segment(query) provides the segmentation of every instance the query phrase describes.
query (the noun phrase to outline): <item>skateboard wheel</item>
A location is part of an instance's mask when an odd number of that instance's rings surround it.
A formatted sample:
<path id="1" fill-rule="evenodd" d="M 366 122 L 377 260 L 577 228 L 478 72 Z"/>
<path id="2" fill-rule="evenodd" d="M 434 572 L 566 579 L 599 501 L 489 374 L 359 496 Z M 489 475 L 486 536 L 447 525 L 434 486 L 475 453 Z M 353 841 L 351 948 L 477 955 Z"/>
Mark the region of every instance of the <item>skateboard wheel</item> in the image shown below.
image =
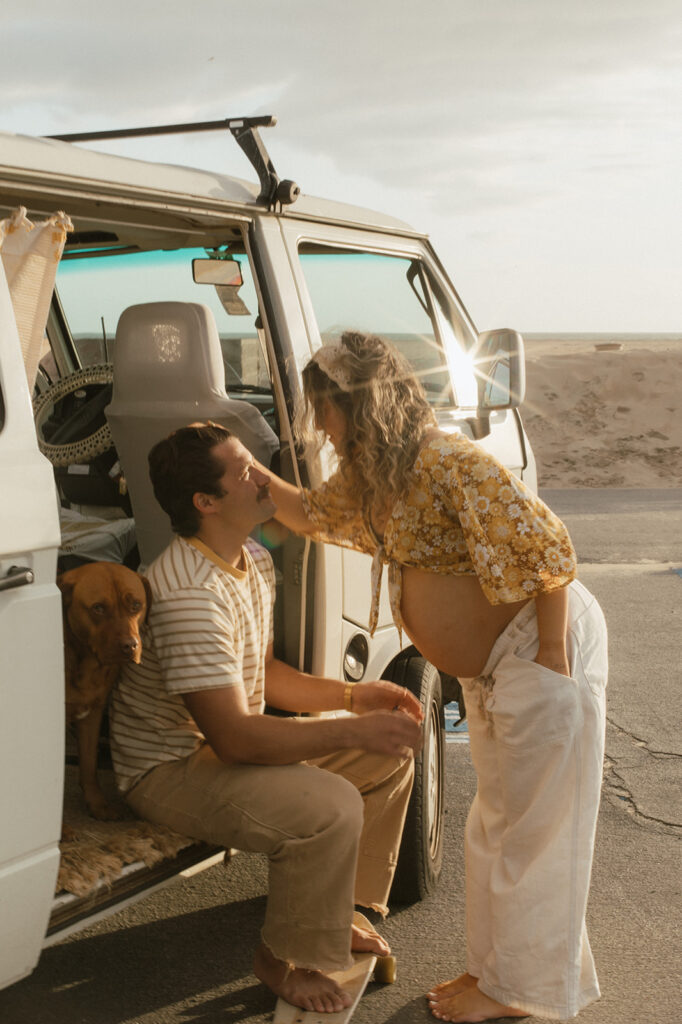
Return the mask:
<path id="1" fill-rule="evenodd" d="M 397 973 L 397 962 L 394 956 L 390 955 L 388 956 L 378 957 L 374 969 L 374 980 L 383 984 L 392 984 L 396 981 Z"/>

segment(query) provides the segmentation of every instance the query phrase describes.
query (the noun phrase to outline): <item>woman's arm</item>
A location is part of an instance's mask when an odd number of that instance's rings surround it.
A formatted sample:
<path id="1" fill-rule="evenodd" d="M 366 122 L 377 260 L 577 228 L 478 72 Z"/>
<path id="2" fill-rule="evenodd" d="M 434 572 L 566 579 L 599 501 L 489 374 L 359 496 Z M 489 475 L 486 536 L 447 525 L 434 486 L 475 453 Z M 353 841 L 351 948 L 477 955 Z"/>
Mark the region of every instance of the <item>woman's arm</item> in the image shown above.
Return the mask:
<path id="1" fill-rule="evenodd" d="M 313 526 L 305 510 L 299 488 L 285 481 L 263 465 L 254 460 L 255 467 L 268 477 L 270 494 L 276 506 L 275 519 L 297 534 L 312 532 Z"/>
<path id="2" fill-rule="evenodd" d="M 316 541 L 340 545 L 373 554 L 376 544 L 368 529 L 363 517 L 361 501 L 357 495 L 349 494 L 339 473 L 334 474 L 318 488 L 312 490 L 299 488 L 285 481 L 261 465 L 254 463 L 260 474 L 267 476 L 271 496 L 276 507 L 274 518 L 295 533 L 309 536 Z"/>
<path id="3" fill-rule="evenodd" d="M 568 589 L 564 587 L 557 590 L 537 595 L 535 599 L 539 642 L 539 648 L 535 661 L 551 670 L 563 675 L 570 676 L 570 669 L 567 657 L 566 644 L 568 617 Z"/>

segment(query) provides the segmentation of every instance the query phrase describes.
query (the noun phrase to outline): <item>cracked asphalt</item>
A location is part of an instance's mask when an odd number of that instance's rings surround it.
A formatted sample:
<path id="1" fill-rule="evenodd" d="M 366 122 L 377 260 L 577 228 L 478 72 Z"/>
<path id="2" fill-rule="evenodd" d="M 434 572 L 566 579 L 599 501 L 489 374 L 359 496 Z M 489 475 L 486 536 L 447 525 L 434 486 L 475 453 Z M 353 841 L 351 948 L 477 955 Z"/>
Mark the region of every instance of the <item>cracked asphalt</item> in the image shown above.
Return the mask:
<path id="1" fill-rule="evenodd" d="M 567 523 L 578 552 L 581 578 L 599 599 L 605 611 L 610 630 L 610 673 L 604 796 L 623 803 L 628 813 L 641 825 L 679 838 L 682 831 L 682 787 L 680 783 L 680 759 L 682 755 L 682 644 L 682 489 L 651 491 L 612 490 L 546 491 L 542 496 Z"/>
<path id="2" fill-rule="evenodd" d="M 610 633 L 607 751 L 588 923 L 603 996 L 577 1018 L 586 1024 L 680 1024 L 680 947 L 679 941 L 681 792 L 679 768 L 682 674 L 682 490 L 638 491 L 584 489 L 540 492 L 569 527 L 581 561 L 580 576 L 603 605 Z M 252 949 L 257 942 L 267 888 L 267 865 L 261 857 L 238 855 L 226 871 L 221 864 L 160 892 L 45 951 L 33 976 L 0 994 L 1 1024 L 265 1024 L 272 1020 L 273 1000 L 251 974 Z M 382 929 L 398 957 L 398 980 L 393 986 L 370 985 L 353 1018 L 354 1024 L 423 1024 L 431 1020 L 423 995 L 433 983 L 463 970 L 463 876 L 462 831 L 475 784 L 466 743 L 448 745 L 444 867 L 438 891 L 417 906 L 395 907 Z M 549 1024 L 540 1018 L 527 1018 L 535 1024 Z"/>

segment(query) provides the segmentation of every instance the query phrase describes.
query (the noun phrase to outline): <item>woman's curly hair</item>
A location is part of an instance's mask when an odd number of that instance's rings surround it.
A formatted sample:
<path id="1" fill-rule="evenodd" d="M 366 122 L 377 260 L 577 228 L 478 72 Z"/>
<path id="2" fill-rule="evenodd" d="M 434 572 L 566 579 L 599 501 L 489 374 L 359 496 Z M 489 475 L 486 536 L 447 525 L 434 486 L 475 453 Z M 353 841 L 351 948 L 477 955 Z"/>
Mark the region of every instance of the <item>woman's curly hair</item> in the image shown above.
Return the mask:
<path id="1" fill-rule="evenodd" d="M 323 446 L 325 437 L 318 424 L 325 400 L 330 400 L 345 416 L 348 427 L 339 455 L 339 467 L 350 493 L 360 495 L 364 509 L 389 507 L 407 490 L 415 461 L 427 430 L 437 423 L 422 386 L 409 363 L 395 347 L 380 337 L 347 330 L 341 337 L 338 364 L 349 384 L 348 390 L 341 389 L 312 358 L 303 370 L 303 401 L 296 413 L 294 428 L 297 439 L 309 454 L 314 454 Z"/>

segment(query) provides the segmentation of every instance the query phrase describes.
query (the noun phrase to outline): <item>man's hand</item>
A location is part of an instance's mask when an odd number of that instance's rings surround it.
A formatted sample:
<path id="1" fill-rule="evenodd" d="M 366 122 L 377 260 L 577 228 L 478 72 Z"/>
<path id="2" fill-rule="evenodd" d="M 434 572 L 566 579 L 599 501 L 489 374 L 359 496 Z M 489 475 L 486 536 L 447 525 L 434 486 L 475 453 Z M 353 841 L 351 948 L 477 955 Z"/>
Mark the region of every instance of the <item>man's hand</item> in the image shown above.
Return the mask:
<path id="1" fill-rule="evenodd" d="M 398 710 L 403 712 L 417 723 L 421 723 L 424 717 L 420 703 L 416 697 L 407 689 L 385 680 L 380 680 L 373 682 L 361 683 L 355 686 L 352 691 L 352 710 L 359 715 L 363 715 L 369 712 L 381 710 L 390 711 Z"/>
<path id="2" fill-rule="evenodd" d="M 354 745 L 366 751 L 400 757 L 411 756 L 420 749 L 422 742 L 422 730 L 420 725 L 410 716 L 400 711 L 371 711 L 355 719 L 344 720 L 354 731 Z"/>

